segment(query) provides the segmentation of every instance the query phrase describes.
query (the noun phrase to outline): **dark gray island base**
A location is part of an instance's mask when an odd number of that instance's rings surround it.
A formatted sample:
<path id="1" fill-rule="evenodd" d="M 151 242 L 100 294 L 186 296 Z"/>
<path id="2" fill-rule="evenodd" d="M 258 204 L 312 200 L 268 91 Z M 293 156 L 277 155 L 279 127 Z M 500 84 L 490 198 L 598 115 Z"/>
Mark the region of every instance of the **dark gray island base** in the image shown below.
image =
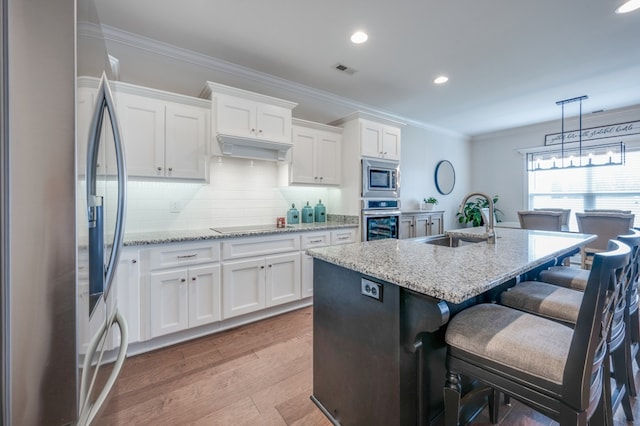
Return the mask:
<path id="1" fill-rule="evenodd" d="M 457 248 L 431 246 L 419 241 L 395 240 L 351 244 L 337 249 L 315 249 L 308 252 L 314 256 L 314 301 L 313 394 L 311 398 L 335 425 L 427 425 L 436 423 L 443 410 L 442 391 L 445 380 L 445 353 L 444 334 L 448 320 L 459 311 L 474 304 L 492 301 L 499 292 L 514 284 L 521 274 L 553 262 L 558 257 L 575 250 L 595 237 L 578 234 L 542 233 L 538 231 L 500 230 L 503 238 L 494 247 L 484 242 Z M 479 272 L 487 278 L 478 282 L 475 290 L 470 290 L 464 278 L 477 277 Z M 451 257 L 474 262 L 456 266 L 435 260 Z M 407 275 L 413 277 L 426 276 L 424 283 L 404 281 Z M 403 275 L 402 268 L 412 268 Z M 439 297 L 428 294 L 435 291 Z M 457 286 L 454 280 L 462 280 Z"/>

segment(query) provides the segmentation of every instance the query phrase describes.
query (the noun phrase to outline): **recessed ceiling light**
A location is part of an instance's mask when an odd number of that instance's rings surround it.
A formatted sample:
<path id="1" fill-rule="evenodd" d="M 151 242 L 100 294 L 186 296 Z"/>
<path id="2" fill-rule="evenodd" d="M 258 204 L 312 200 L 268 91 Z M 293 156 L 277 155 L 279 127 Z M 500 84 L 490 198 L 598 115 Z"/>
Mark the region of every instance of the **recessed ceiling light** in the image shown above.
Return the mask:
<path id="1" fill-rule="evenodd" d="M 356 44 L 360 44 L 366 42 L 368 38 L 368 36 L 365 32 L 361 31 L 355 31 L 351 36 L 351 41 Z"/>
<path id="2" fill-rule="evenodd" d="M 435 84 L 441 84 L 446 83 L 449 79 L 448 77 L 444 76 L 438 76 L 434 81 Z"/>
<path id="3" fill-rule="evenodd" d="M 640 8 L 640 0 L 628 0 L 616 9 L 615 12 L 619 14 L 623 14 L 626 13 L 631 12 Z"/>

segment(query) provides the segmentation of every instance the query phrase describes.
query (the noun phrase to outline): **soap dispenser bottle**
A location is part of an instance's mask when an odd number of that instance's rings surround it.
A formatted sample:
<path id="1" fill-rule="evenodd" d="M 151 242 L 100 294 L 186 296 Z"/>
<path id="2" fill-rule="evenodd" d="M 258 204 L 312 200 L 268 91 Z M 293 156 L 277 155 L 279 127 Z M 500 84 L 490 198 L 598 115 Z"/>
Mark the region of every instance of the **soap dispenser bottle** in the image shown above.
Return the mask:
<path id="1" fill-rule="evenodd" d="M 299 222 L 299 211 L 295 208 L 295 204 L 292 204 L 290 209 L 287 212 L 287 223 L 290 224 L 298 224 Z"/>
<path id="2" fill-rule="evenodd" d="M 307 203 L 302 209 L 302 223 L 313 223 L 314 221 L 314 211 L 313 207 L 310 206 L 308 200 Z"/>
<path id="3" fill-rule="evenodd" d="M 326 222 L 326 209 L 324 205 L 322 203 L 320 199 L 318 203 L 315 207 L 314 210 L 315 222 Z"/>

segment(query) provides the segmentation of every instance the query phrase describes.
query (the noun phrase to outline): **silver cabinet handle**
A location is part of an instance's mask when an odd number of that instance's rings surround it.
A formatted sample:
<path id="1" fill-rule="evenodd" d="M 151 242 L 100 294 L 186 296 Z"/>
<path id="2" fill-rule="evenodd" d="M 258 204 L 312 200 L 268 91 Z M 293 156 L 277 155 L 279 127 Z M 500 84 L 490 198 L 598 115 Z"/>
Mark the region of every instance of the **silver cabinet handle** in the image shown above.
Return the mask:
<path id="1" fill-rule="evenodd" d="M 341 236 L 343 237 L 338 237 L 338 240 L 342 240 L 341 241 L 345 240 L 349 240 L 350 238 L 350 236 Z"/>
<path id="2" fill-rule="evenodd" d="M 178 255 L 177 258 L 180 259 L 184 259 L 193 258 L 197 256 L 197 254 L 191 254 L 187 255 Z"/>
<path id="3" fill-rule="evenodd" d="M 319 240 L 312 240 L 308 242 L 311 244 L 320 243 L 324 241 L 321 239 L 317 239 Z"/>

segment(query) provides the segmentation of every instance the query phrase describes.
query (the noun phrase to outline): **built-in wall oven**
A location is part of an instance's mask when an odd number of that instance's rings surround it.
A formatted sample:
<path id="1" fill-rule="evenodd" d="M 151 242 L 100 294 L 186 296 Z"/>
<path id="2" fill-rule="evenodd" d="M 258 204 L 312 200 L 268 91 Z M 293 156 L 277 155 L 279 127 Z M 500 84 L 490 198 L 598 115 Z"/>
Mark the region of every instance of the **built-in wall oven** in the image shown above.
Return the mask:
<path id="1" fill-rule="evenodd" d="M 362 159 L 362 198 L 375 198 L 398 199 L 400 196 L 400 181 L 399 162 L 379 160 Z"/>
<path id="2" fill-rule="evenodd" d="M 400 202 L 398 199 L 364 199 L 362 211 L 362 241 L 368 241 L 391 238 L 399 238 Z"/>

